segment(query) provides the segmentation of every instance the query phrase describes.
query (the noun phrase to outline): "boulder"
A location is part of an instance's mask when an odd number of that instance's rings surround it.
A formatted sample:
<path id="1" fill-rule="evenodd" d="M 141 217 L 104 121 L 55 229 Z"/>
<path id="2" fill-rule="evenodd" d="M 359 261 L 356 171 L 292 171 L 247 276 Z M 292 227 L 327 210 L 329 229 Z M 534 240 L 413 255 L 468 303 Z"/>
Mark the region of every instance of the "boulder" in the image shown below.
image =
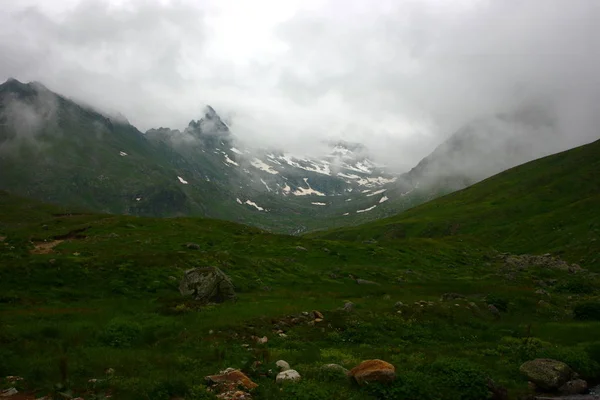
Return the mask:
<path id="1" fill-rule="evenodd" d="M 564 395 L 574 395 L 586 393 L 588 389 L 588 385 L 586 381 L 581 379 L 575 379 L 567 382 L 559 388 L 559 392 Z"/>
<path id="2" fill-rule="evenodd" d="M 227 275 L 217 267 L 204 267 L 202 268 L 196 268 L 188 270 L 183 278 L 180 282 L 179 287 L 180 293 L 185 296 L 191 295 L 197 300 L 204 302 L 215 302 L 217 303 L 236 299 L 233 283 Z"/>
<path id="3" fill-rule="evenodd" d="M 257 387 L 258 385 L 248 378 L 245 374 L 238 370 L 231 368 L 229 368 L 223 371 L 220 371 L 220 374 L 207 376 L 205 377 L 206 381 L 210 384 L 224 384 L 231 383 L 245 387 L 247 389 L 252 389 Z"/>
<path id="4" fill-rule="evenodd" d="M 339 373 L 344 375 L 348 375 L 349 371 L 345 368 L 338 364 L 337 364 L 331 363 L 333 364 L 326 364 L 321 367 L 321 369 L 325 371 Z"/>
<path id="5" fill-rule="evenodd" d="M 291 369 L 289 369 L 279 373 L 276 377 L 276 383 L 281 383 L 287 381 L 299 381 L 301 378 L 300 374 L 295 370 Z"/>
<path id="6" fill-rule="evenodd" d="M 313 310 L 312 313 L 314 318 L 317 319 L 317 318 L 320 319 L 324 319 L 324 318 L 323 314 L 319 311 L 317 310 Z"/>
<path id="7" fill-rule="evenodd" d="M 351 378 L 353 378 L 359 385 L 368 384 L 372 382 L 387 383 L 394 381 L 396 377 L 395 372 L 395 367 L 390 363 L 377 359 L 372 360 L 367 360 L 352 369 L 348 374 Z"/>
<path id="8" fill-rule="evenodd" d="M 286 371 L 291 369 L 289 363 L 283 360 L 279 360 L 276 362 L 276 366 L 279 368 L 280 372 Z"/>
<path id="9" fill-rule="evenodd" d="M 521 365 L 520 372 L 524 375 L 539 388 L 543 390 L 556 391 L 571 379 L 573 372 L 567 364 L 553 359 L 537 359 L 528 361 Z"/>

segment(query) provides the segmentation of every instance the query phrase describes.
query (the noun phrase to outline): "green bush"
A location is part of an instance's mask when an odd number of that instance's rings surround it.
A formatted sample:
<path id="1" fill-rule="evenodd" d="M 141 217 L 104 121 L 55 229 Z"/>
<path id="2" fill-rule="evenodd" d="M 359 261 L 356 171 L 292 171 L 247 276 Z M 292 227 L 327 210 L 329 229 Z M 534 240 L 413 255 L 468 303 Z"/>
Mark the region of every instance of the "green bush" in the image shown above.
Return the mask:
<path id="1" fill-rule="evenodd" d="M 374 384 L 363 389 L 377 399 L 394 400 L 414 399 L 425 400 L 480 400 L 489 398 L 490 394 L 487 387 L 487 376 L 478 367 L 460 359 L 441 359 L 429 365 L 422 366 L 416 370 L 399 372 L 395 381 L 389 385 Z"/>
<path id="2" fill-rule="evenodd" d="M 499 311 L 506 312 L 508 311 L 509 302 L 506 298 L 499 296 L 495 294 L 489 294 L 486 298 L 486 303 L 489 305 L 494 305 Z"/>
<path id="3" fill-rule="evenodd" d="M 564 362 L 571 367 L 574 371 L 578 373 L 585 379 L 597 379 L 600 375 L 600 363 L 591 357 L 590 350 L 583 347 L 554 347 L 543 349 L 538 353 L 537 357 L 542 358 L 549 358 Z"/>
<path id="4" fill-rule="evenodd" d="M 590 302 L 580 303 L 574 307 L 573 311 L 575 319 L 580 320 L 587 320 L 600 321 L 600 301 L 588 301 Z"/>
<path id="5" fill-rule="evenodd" d="M 101 332 L 100 337 L 101 342 L 109 346 L 119 348 L 132 346 L 140 337 L 142 331 L 141 327 L 138 323 L 120 318 L 115 318 L 109 322 L 103 331 Z"/>

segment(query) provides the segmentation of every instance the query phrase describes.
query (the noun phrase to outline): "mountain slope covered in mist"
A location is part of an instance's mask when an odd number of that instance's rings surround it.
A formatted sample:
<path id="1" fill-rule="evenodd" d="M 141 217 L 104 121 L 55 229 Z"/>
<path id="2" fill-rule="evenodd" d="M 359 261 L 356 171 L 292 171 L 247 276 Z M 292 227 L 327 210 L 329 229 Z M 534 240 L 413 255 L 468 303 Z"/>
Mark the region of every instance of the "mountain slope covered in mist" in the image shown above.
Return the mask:
<path id="1" fill-rule="evenodd" d="M 553 133 L 553 121 L 545 115 L 531 111 L 496 117 L 474 122 L 453 135 L 407 174 L 393 173 L 375 162 L 372 154 L 361 145 L 341 141 L 326 143 L 320 156 L 300 156 L 281 149 L 257 148 L 237 137 L 212 107 L 207 106 L 201 118 L 191 121 L 183 131 L 162 127 L 142 133 L 122 117 L 108 116 L 52 92 L 39 83 L 25 84 L 12 79 L 0 86 L 0 189 L 49 202 L 81 207 L 100 212 L 146 216 L 204 216 L 231 220 L 285 233 L 297 233 L 340 226 L 354 225 L 393 215 L 444 194 L 460 189 L 503 170 L 545 154 L 535 146 Z"/>

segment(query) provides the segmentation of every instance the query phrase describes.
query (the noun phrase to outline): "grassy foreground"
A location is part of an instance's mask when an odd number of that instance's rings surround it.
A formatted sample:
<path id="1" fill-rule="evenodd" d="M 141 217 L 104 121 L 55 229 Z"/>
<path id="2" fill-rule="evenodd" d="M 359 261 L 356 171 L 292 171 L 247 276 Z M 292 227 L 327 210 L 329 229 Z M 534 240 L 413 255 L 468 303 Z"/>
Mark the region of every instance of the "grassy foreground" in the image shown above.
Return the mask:
<path id="1" fill-rule="evenodd" d="M 565 361 L 590 383 L 600 380 L 599 231 L 599 188 L 591 177 L 600 173 L 598 143 L 516 168 L 471 188 L 378 223 L 306 237 L 276 235 L 234 223 L 202 219 L 154 219 L 69 212 L 0 193 L 0 376 L 17 375 L 25 379 L 15 383 L 0 380 L 0 388 L 16 386 L 21 392 L 36 396 L 132 399 L 211 399 L 203 377 L 229 367 L 240 368 L 260 386 L 251 392 L 254 399 L 488 399 L 487 378 L 508 389 L 511 399 L 527 395 L 527 382 L 519 373 L 520 363 L 540 356 Z M 238 302 L 203 306 L 180 296 L 177 284 L 185 269 L 216 264 L 232 278 L 239 296 Z M 336 363 L 350 369 L 362 360 L 380 358 L 395 365 L 398 378 L 391 386 L 358 387 L 342 376 L 322 370 L 323 364 Z M 497 251 L 538 254 L 549 252 L 586 269 L 578 273 L 536 266 L 517 267 L 506 264 Z M 275 360 L 284 359 L 304 377 L 298 384 L 278 385 L 274 382 Z M 322 311 L 325 320 L 310 324 L 302 320 L 302 312 Z M 375 285 L 359 285 L 349 275 L 379 283 Z M 352 312 L 339 310 L 349 300 L 355 304 Z M 499 317 L 487 310 L 490 303 L 500 310 Z M 258 344 L 253 337 L 268 336 L 268 343 Z"/>

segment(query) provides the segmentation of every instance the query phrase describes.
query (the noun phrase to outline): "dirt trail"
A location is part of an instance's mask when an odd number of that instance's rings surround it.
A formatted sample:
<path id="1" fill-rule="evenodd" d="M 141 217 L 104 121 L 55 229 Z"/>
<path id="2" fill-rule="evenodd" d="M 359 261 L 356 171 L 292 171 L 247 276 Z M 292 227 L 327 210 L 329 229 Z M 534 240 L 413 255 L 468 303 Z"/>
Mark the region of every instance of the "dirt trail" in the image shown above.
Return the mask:
<path id="1" fill-rule="evenodd" d="M 49 254 L 53 253 L 53 249 L 58 245 L 64 241 L 62 240 L 52 240 L 54 241 L 47 242 L 43 242 L 34 244 L 34 248 L 29 252 L 32 254 Z"/>

